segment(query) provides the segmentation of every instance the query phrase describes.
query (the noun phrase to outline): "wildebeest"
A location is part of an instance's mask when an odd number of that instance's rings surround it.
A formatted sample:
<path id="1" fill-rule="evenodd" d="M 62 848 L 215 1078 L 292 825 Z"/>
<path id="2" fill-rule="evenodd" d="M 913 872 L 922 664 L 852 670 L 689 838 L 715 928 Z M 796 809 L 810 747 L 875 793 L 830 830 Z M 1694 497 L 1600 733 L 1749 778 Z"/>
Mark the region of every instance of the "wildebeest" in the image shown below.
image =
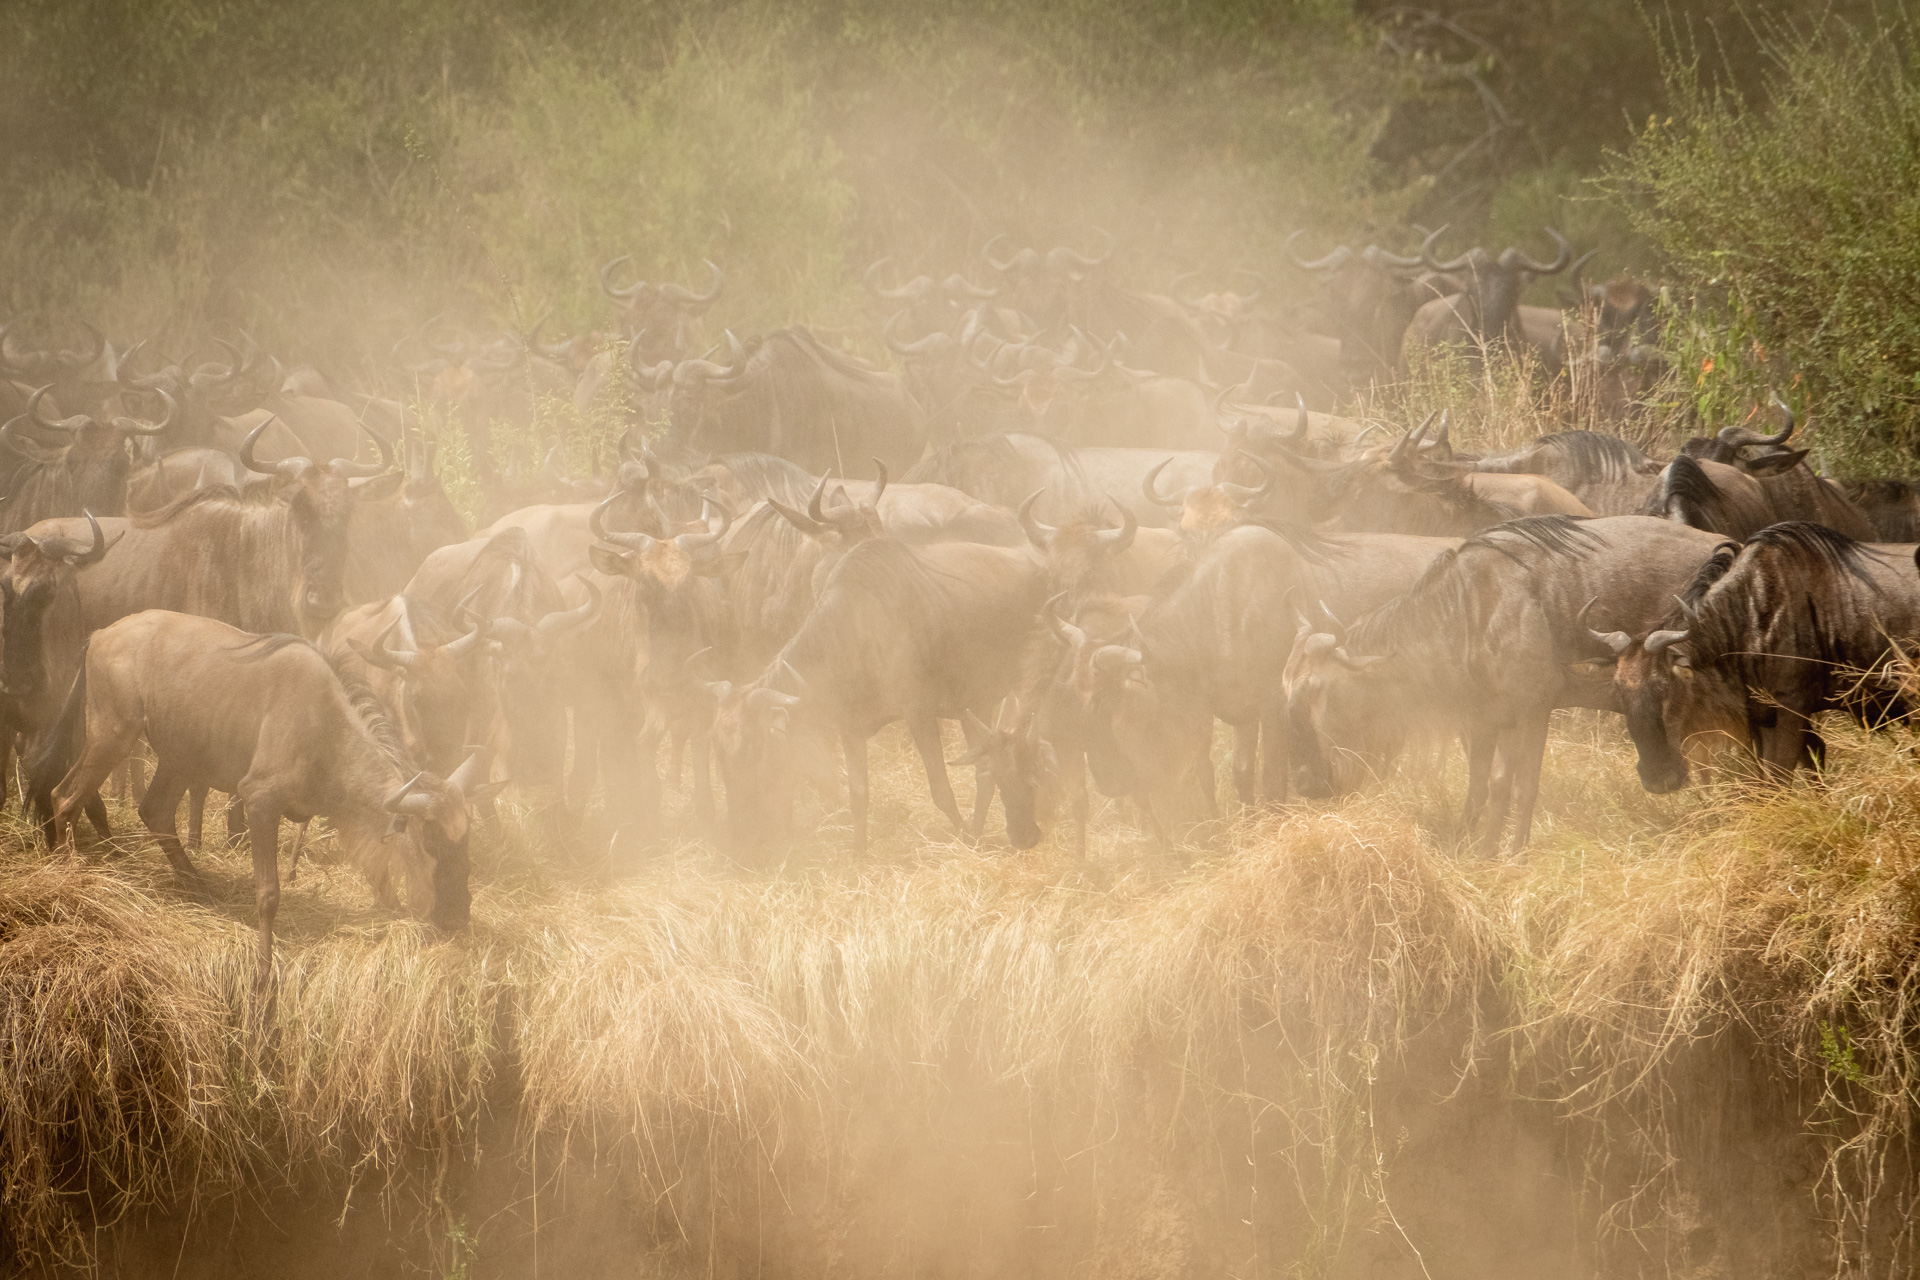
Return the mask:
<path id="1" fill-rule="evenodd" d="M 15 532 L 43 519 L 78 515 L 88 510 L 107 515 L 121 515 L 127 508 L 128 476 L 131 464 L 127 447 L 130 438 L 154 436 L 167 432 L 175 418 L 177 405 L 165 392 L 158 393 L 166 406 L 163 419 L 154 424 L 115 414 L 105 421 L 89 414 L 75 414 L 59 420 L 45 417 L 41 406 L 48 388 L 42 388 L 29 399 L 26 416 L 0 427 L 0 443 L 21 459 L 13 473 L 0 514 L 0 531 Z M 67 443 L 51 447 L 28 438 L 21 429 L 27 424 L 65 437 Z"/>
<path id="2" fill-rule="evenodd" d="M 1475 468 L 1482 472 L 1527 473 L 1551 478 L 1599 515 L 1644 514 L 1663 465 L 1620 437 L 1581 430 L 1546 435 L 1519 449 L 1476 461 Z"/>
<path id="3" fill-rule="evenodd" d="M 724 287 L 725 275 L 717 264 L 707 261 L 712 277 L 708 291 L 702 295 L 675 283 L 652 283 L 642 280 L 621 287 L 612 283 L 615 270 L 631 260 L 624 254 L 606 263 L 598 273 L 602 292 L 620 308 L 622 332 L 650 359 L 676 359 L 689 351 L 688 331 L 690 324 L 710 307 Z"/>
<path id="4" fill-rule="evenodd" d="M 1470 773 L 1464 823 L 1483 848 L 1493 848 L 1512 806 L 1516 851 L 1528 843 L 1551 710 L 1565 705 L 1621 710 L 1614 684 L 1594 671 L 1588 622 L 1640 632 L 1654 625 L 1717 543 L 1713 535 L 1643 516 L 1580 519 L 1535 516 L 1486 530 L 1437 558 L 1412 589 L 1347 627 L 1303 626 L 1288 679 L 1289 737 L 1294 744 L 1317 743 L 1317 754 L 1296 750 L 1296 761 L 1310 766 L 1302 792 L 1323 794 L 1356 784 L 1365 773 L 1382 771 L 1409 731 L 1422 725 L 1466 734 Z"/>
<path id="5" fill-rule="evenodd" d="M 985 502 L 1015 511 L 1037 490 L 1045 490 L 1033 513 L 1050 524 L 1069 520 L 1110 499 L 1129 508 L 1137 522 L 1146 528 L 1167 527 L 1174 523 L 1165 507 L 1142 496 L 1142 481 L 1158 467 L 1160 488 L 1175 491 L 1210 485 L 1218 456 L 1215 452 L 1108 448 L 1078 448 L 1035 435 L 1017 433 L 966 440 L 931 451 L 905 474 L 904 481 L 948 485 Z"/>
<path id="6" fill-rule="evenodd" d="M 130 616 L 92 636 L 57 729 L 33 765 L 53 799 L 51 820 L 56 844 L 71 845 L 73 814 L 144 737 L 158 761 L 141 806 L 141 817 L 180 876 L 197 881 L 198 874 L 176 834 L 177 805 L 188 788 L 209 787 L 240 796 L 249 814 L 259 939 L 254 989 L 263 994 L 271 986 L 273 929 L 280 893 L 277 859 L 279 821 L 327 817 L 382 902 L 395 902 L 394 882 L 402 882 L 412 911 L 444 929 L 464 928 L 470 918 L 468 806 L 488 794 L 484 753 L 476 754 L 445 780 L 416 770 L 370 692 L 357 697 L 344 687 L 320 651 L 296 636 L 251 634 L 208 618 L 154 609 Z M 396 820 L 405 822 L 405 840 L 387 841 Z"/>
<path id="7" fill-rule="evenodd" d="M 340 614 L 316 642 L 340 673 L 365 681 L 399 726 L 411 757 L 430 770 L 448 773 L 464 759 L 466 742 L 487 737 L 494 694 L 489 683 L 492 654 L 485 636 L 485 619 L 473 619 L 464 631 L 456 630 L 422 601 L 399 595 L 359 606 Z"/>
<path id="8" fill-rule="evenodd" d="M 959 829 L 964 826 L 947 777 L 938 721 L 973 714 L 990 719 L 1019 677 L 1022 662 L 1035 638 L 1046 581 L 1029 551 L 961 542 L 911 546 L 888 539 L 871 539 L 851 549 L 832 570 L 804 624 L 754 683 L 720 689 L 714 730 L 734 839 L 744 841 L 780 836 L 788 828 L 794 771 L 804 763 L 799 745 L 784 740 L 795 721 L 844 747 L 855 847 L 867 843 L 867 740 L 881 727 L 904 718 L 924 766 L 934 801 Z M 1030 814 L 1008 813 L 1010 836 L 1022 848 L 1038 839 Z"/>
<path id="9" fill-rule="evenodd" d="M 1838 480 L 1835 485 L 1868 522 L 1873 530 L 1873 540 L 1887 542 L 1920 542 L 1920 486 L 1912 481 L 1888 478 Z"/>
<path id="10" fill-rule="evenodd" d="M 1422 303 L 1410 323 L 1404 339 L 1409 346 L 1464 342 L 1472 347 L 1502 339 L 1536 345 L 1544 335 L 1528 333 L 1520 318 L 1520 298 L 1527 284 L 1535 277 L 1555 274 L 1566 269 L 1572 259 L 1571 247 L 1562 235 L 1550 227 L 1547 232 L 1557 245 L 1557 258 L 1544 264 L 1511 246 L 1496 257 L 1479 246 L 1445 264 L 1433 258 L 1433 247 L 1444 227 L 1430 234 L 1421 247 L 1421 258 L 1432 271 L 1457 278 L 1464 286 L 1464 292 Z"/>
<path id="11" fill-rule="evenodd" d="M 1915 574 L 1915 544 L 1862 544 L 1821 525 L 1791 521 L 1761 530 L 1744 544 L 1723 543 L 1654 628 L 1620 629 L 1596 637 L 1618 656 L 1615 680 L 1636 748 L 1640 778 L 1649 791 L 1669 792 L 1687 784 L 1686 741 L 1701 733 L 1718 732 L 1750 745 L 1764 768 L 1779 777 L 1822 760 L 1824 747 L 1813 720 L 1821 711 L 1842 707 L 1870 722 L 1888 713 L 1900 699 L 1878 676 L 1904 644 L 1920 638 L 1920 575 Z"/>
<path id="12" fill-rule="evenodd" d="M 806 329 L 783 329 L 736 348 L 728 367 L 704 360 L 685 360 L 675 367 L 669 443 L 682 454 L 756 450 L 775 453 L 813 471 L 845 466 L 851 460 L 877 456 L 903 470 L 920 456 L 926 437 L 921 409 L 906 392 L 899 376 L 825 346 Z"/>

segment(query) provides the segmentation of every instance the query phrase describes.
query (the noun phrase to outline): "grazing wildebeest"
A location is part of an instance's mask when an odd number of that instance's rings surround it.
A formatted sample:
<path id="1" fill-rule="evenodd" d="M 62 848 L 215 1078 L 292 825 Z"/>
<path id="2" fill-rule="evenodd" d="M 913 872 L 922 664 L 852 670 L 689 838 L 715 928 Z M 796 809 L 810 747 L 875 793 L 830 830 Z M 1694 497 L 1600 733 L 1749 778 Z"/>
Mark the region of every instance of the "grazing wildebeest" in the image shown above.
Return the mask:
<path id="1" fill-rule="evenodd" d="M 1698 734 L 1716 732 L 1749 744 L 1765 769 L 1777 778 L 1821 761 L 1824 748 L 1813 718 L 1826 709 L 1845 709 L 1872 724 L 1900 707 L 1902 698 L 1877 677 L 1890 659 L 1902 658 L 1901 646 L 1920 638 L 1920 578 L 1914 562 L 1915 544 L 1862 544 L 1821 525 L 1791 521 L 1762 529 L 1744 544 L 1723 543 L 1655 627 L 1617 630 L 1597 637 L 1618 656 L 1614 678 L 1638 752 L 1640 778 L 1649 791 L 1667 792 L 1687 785 L 1685 743 Z"/>
<path id="2" fill-rule="evenodd" d="M 720 689 L 714 730 L 735 840 L 779 838 L 789 827 L 793 769 L 818 760 L 783 739 L 796 716 L 817 733 L 838 738 L 844 749 L 855 846 L 867 843 L 867 741 L 877 729 L 904 718 L 921 757 L 934 800 L 959 829 L 964 826 L 947 777 L 938 720 L 993 716 L 1018 677 L 1024 656 L 1036 636 L 1045 575 L 1028 550 L 955 542 L 914 546 L 882 538 L 852 547 L 828 575 L 808 618 L 760 677 L 748 686 Z M 1022 848 L 1038 837 L 1030 815 L 1008 814 L 1010 836 Z M 988 800 L 983 784 L 977 806 Z"/>
<path id="3" fill-rule="evenodd" d="M 476 754 L 445 780 L 416 770 L 370 692 L 349 692 L 319 650 L 297 636 L 251 634 L 207 618 L 151 609 L 123 619 L 93 636 L 57 727 L 33 765 L 51 795 L 54 844 L 71 847 L 73 814 L 144 738 L 159 762 L 140 811 L 177 873 L 192 881 L 199 876 L 176 834 L 176 809 L 188 788 L 211 787 L 240 797 L 249 812 L 259 941 L 254 991 L 265 994 L 271 984 L 273 927 L 279 899 L 278 832 L 282 817 L 300 823 L 325 815 L 383 903 L 395 903 L 395 880 L 402 882 L 412 911 L 444 929 L 464 929 L 470 918 L 468 806 L 486 796 L 485 752 Z M 406 839 L 388 842 L 396 818 L 405 822 Z"/>
<path id="4" fill-rule="evenodd" d="M 1655 624 L 1717 543 L 1713 535 L 1643 516 L 1591 518 L 1533 517 L 1486 530 L 1437 558 L 1412 589 L 1346 628 L 1326 619 L 1302 629 L 1288 676 L 1289 738 L 1295 744 L 1318 743 L 1314 752 L 1294 752 L 1317 775 L 1300 778 L 1302 792 L 1327 795 L 1384 769 L 1410 730 L 1425 727 L 1462 732 L 1468 743 L 1469 779 L 1464 825 L 1485 850 L 1496 846 L 1511 804 L 1514 811 L 1513 849 L 1525 848 L 1530 833 L 1550 712 L 1566 705 L 1622 710 L 1613 683 L 1594 671 L 1588 618 L 1639 632 Z"/>

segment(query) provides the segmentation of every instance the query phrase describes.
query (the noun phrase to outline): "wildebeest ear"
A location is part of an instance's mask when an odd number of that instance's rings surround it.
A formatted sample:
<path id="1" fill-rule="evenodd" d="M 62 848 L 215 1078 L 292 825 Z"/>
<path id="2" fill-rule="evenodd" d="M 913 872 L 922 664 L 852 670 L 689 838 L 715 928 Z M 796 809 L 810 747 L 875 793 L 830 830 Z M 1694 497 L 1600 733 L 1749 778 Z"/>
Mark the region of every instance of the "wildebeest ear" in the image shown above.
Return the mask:
<path id="1" fill-rule="evenodd" d="M 391 472 L 380 476 L 350 479 L 348 483 L 353 496 L 358 501 L 379 501 L 392 496 L 406 479 L 403 472 Z"/>
<path id="2" fill-rule="evenodd" d="M 1779 475 L 1792 470 L 1803 462 L 1811 451 L 1803 449 L 1765 455 L 1752 461 L 1742 463 L 1740 469 L 1755 477 L 1766 477 Z"/>
<path id="3" fill-rule="evenodd" d="M 1617 666 L 1617 660 L 1609 658 L 1605 659 L 1590 659 L 1568 664 L 1567 670 L 1576 677 L 1597 677 L 1611 672 Z"/>
<path id="4" fill-rule="evenodd" d="M 589 549 L 590 562 L 595 569 L 609 576 L 619 577 L 628 575 L 635 558 L 635 553 L 593 544 Z"/>

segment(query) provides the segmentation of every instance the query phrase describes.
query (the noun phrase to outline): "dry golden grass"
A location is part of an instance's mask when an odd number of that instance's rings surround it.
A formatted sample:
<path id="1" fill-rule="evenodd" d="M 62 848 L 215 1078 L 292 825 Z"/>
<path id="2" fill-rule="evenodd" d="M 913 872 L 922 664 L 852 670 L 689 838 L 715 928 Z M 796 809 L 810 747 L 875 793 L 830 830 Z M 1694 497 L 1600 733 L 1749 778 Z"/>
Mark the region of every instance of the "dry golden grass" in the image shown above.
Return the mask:
<path id="1" fill-rule="evenodd" d="M 479 836 L 474 928 L 456 939 L 380 913 L 320 839 L 283 908 L 278 1041 L 262 1047 L 245 1038 L 251 896 L 241 855 L 208 851 L 215 900 L 186 902 L 147 846 L 113 861 L 52 862 L 9 832 L 0 902 L 0 1157 L 8 1174 L 0 1221 L 17 1253 L 78 1256 L 84 1221 L 260 1179 L 386 1177 L 460 1158 L 490 1106 L 517 1109 L 522 1138 L 576 1134 L 665 1195 L 693 1159 L 750 1161 L 825 1140 L 836 1108 L 912 1099 L 952 1078 L 996 1080 L 1044 1096 L 1122 1095 L 1144 1060 L 1170 1064 L 1195 1115 L 1237 1099 L 1250 1052 L 1296 1063 L 1263 1100 L 1333 1175 L 1320 1192 L 1327 1247 L 1385 1195 L 1371 1151 L 1371 1090 L 1417 1036 L 1456 1036 L 1462 1061 L 1485 1060 L 1654 1169 L 1664 1156 L 1666 1073 L 1686 1046 L 1747 1027 L 1782 1080 L 1830 1117 L 1828 1202 L 1837 1219 L 1876 1194 L 1874 1161 L 1905 1136 L 1916 1099 L 1912 999 L 1920 939 L 1920 791 L 1904 735 L 1838 735 L 1830 777 L 1763 794 L 1729 781 L 1669 799 L 1641 794 L 1617 722 L 1570 713 L 1557 724 L 1535 851 L 1517 863 L 1459 857 L 1447 829 L 1459 762 L 1419 760 L 1384 787 L 1335 806 L 1291 808 L 1217 826 L 1173 860 L 1157 854 L 1114 812 L 1099 817 L 1087 862 L 1049 843 L 1025 855 L 960 846 L 926 799 L 912 751 L 890 740 L 876 754 L 874 810 L 889 822 L 864 860 L 840 853 L 844 815 L 820 811 L 817 834 L 775 875 L 742 873 L 690 837 L 625 876 L 561 856 L 546 825 L 510 812 Z"/>

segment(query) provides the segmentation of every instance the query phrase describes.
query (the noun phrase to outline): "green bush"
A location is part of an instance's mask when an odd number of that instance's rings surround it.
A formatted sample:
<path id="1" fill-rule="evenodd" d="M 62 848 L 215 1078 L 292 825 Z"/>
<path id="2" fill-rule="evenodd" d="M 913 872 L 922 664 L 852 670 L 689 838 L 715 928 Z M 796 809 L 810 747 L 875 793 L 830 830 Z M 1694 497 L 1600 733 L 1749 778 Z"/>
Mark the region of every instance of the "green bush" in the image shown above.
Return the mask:
<path id="1" fill-rule="evenodd" d="M 1920 438 L 1920 85 L 1912 78 L 1913 26 L 1902 14 L 1875 28 L 1833 23 L 1806 30 L 1771 28 L 1777 63 L 1765 107 L 1729 89 L 1708 87 L 1699 55 L 1674 52 L 1666 64 L 1672 117 L 1650 121 L 1615 163 L 1610 180 L 1615 191 L 1630 198 L 1634 224 L 1668 256 L 1673 276 L 1694 286 L 1695 302 L 1674 337 L 1695 377 L 1699 411 L 1710 421 L 1727 421 L 1770 385 L 1807 407 L 1829 461 L 1852 467 L 1912 464 L 1911 452 Z"/>

